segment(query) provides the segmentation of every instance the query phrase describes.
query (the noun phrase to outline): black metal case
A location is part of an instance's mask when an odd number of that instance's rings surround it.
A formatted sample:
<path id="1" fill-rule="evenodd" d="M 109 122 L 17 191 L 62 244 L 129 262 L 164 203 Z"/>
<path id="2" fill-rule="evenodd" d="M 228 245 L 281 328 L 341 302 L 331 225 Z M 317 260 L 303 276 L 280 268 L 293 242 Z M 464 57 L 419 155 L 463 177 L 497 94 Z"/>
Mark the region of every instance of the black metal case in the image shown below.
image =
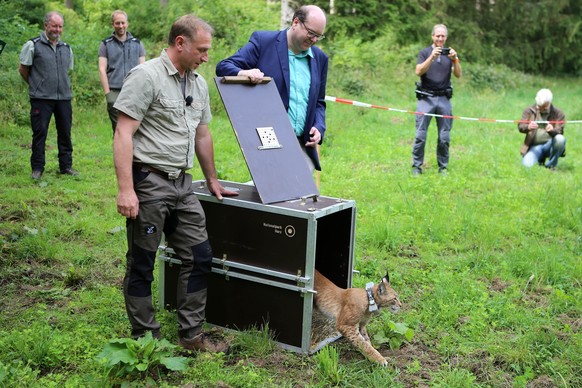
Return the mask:
<path id="1" fill-rule="evenodd" d="M 255 186 L 231 182 L 221 182 L 224 186 L 238 191 L 239 196 L 218 201 L 207 189 L 203 181 L 197 181 L 195 192 L 201 202 L 206 214 L 209 238 L 213 251 L 213 265 L 209 286 L 206 313 L 208 323 L 225 328 L 242 330 L 254 327 L 259 328 L 266 324 L 274 332 L 276 341 L 285 348 L 304 353 L 312 352 L 338 337 L 336 333 L 317 333 L 313 323 L 313 277 L 315 267 L 337 285 L 343 288 L 351 287 L 352 279 L 356 210 L 354 201 L 323 196 L 268 204 L 262 204 Z M 162 244 L 160 248 L 160 304 L 167 308 L 174 308 L 176 299 L 175 279 L 180 261 L 173 256 L 173 251 Z"/>

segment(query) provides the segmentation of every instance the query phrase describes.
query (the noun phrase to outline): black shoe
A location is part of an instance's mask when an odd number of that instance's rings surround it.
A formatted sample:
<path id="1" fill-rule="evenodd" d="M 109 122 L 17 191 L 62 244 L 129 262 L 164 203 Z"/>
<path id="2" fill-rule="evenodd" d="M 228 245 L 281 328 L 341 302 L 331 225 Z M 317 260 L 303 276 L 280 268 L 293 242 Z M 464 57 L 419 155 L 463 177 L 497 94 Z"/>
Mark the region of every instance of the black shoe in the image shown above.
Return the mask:
<path id="1" fill-rule="evenodd" d="M 71 168 L 68 168 L 60 172 L 60 174 L 64 175 L 77 176 L 80 174 L 75 170 Z"/>
<path id="2" fill-rule="evenodd" d="M 448 175 L 448 171 L 446 167 L 442 168 L 439 169 L 439 174 L 443 175 L 444 176 Z"/>
<path id="3" fill-rule="evenodd" d="M 31 176 L 32 179 L 35 180 L 40 180 L 43 174 L 43 171 L 37 170 L 33 170 Z"/>
<path id="4" fill-rule="evenodd" d="M 413 167 L 412 171 L 412 175 L 415 176 L 421 175 L 422 173 L 422 169 L 419 167 Z"/>

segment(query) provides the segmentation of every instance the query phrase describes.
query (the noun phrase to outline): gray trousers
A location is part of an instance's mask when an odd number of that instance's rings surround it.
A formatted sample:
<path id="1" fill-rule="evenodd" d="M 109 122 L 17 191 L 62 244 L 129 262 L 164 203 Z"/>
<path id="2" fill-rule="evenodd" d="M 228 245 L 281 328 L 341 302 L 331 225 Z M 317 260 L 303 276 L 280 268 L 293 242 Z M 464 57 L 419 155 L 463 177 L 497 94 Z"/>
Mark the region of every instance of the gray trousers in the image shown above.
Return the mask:
<path id="1" fill-rule="evenodd" d="M 452 118 L 435 117 L 437 123 L 438 133 L 438 140 L 436 153 L 439 169 L 447 168 L 449 160 L 450 131 L 454 122 Z M 413 167 L 421 168 L 424 162 L 424 153 L 428 129 L 432 116 L 420 115 L 416 115 L 416 133 L 412 153 Z M 437 96 L 433 97 L 426 97 L 417 101 L 417 112 L 436 114 L 448 116 L 452 116 L 452 106 L 450 100 L 444 96 Z"/>
<path id="2" fill-rule="evenodd" d="M 119 113 L 119 111 L 113 107 L 120 93 L 120 89 L 111 89 L 109 93 L 106 95 L 107 109 L 108 113 L 112 126 L 113 134 L 115 134 L 116 127 Z"/>
<path id="3" fill-rule="evenodd" d="M 140 203 L 138 217 L 127 221 L 127 237 L 128 241 L 127 266 L 124 281 L 124 293 L 126 309 L 134 338 L 142 336 L 148 331 L 158 334 L 161 327 L 155 318 L 151 287 L 157 249 L 164 233 L 168 244 L 175 251 L 182 264 L 177 284 L 177 317 L 180 336 L 191 337 L 198 332 L 205 318 L 205 312 L 208 274 L 211 270 L 212 253 L 205 226 L 205 214 L 197 197 L 193 192 L 191 175 L 183 174 L 175 181 L 158 174 L 134 166 L 134 187 Z"/>

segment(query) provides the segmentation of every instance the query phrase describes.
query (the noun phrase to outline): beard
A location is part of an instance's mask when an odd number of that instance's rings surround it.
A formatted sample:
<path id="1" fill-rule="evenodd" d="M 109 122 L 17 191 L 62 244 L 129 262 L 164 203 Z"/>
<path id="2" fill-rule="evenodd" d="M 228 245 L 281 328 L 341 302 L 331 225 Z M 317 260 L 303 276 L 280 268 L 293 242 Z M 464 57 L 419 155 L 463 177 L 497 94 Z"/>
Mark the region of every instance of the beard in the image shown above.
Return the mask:
<path id="1" fill-rule="evenodd" d="M 53 41 L 57 41 L 61 39 L 60 38 L 61 34 L 49 33 L 47 35 L 49 39 L 49 40 Z"/>

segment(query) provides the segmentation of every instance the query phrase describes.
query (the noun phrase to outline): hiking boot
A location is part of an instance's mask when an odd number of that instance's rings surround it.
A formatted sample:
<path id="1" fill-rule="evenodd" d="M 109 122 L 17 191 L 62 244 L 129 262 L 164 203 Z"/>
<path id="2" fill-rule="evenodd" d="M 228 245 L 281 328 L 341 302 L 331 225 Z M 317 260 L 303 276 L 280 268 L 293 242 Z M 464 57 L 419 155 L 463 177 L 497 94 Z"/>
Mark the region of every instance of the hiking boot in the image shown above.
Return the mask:
<path id="1" fill-rule="evenodd" d="M 64 175 L 77 176 L 80 174 L 75 170 L 71 168 L 68 168 L 60 172 L 60 174 Z"/>
<path id="2" fill-rule="evenodd" d="M 448 171 L 446 167 L 441 168 L 439 170 L 439 174 L 443 175 L 444 176 L 448 175 Z"/>
<path id="3" fill-rule="evenodd" d="M 229 349 L 229 346 L 226 341 L 218 336 L 214 336 L 204 332 L 201 333 L 190 339 L 180 337 L 179 341 L 179 345 L 186 350 L 207 352 L 216 353 L 222 352 L 223 353 L 227 353 Z"/>
<path id="4" fill-rule="evenodd" d="M 422 169 L 419 167 L 413 167 L 412 171 L 412 175 L 414 176 L 418 176 L 422 174 Z"/>
<path id="5" fill-rule="evenodd" d="M 34 170 L 33 172 L 32 170 L 31 178 L 34 180 L 38 180 L 42 177 L 43 173 L 43 171 L 38 170 Z"/>

